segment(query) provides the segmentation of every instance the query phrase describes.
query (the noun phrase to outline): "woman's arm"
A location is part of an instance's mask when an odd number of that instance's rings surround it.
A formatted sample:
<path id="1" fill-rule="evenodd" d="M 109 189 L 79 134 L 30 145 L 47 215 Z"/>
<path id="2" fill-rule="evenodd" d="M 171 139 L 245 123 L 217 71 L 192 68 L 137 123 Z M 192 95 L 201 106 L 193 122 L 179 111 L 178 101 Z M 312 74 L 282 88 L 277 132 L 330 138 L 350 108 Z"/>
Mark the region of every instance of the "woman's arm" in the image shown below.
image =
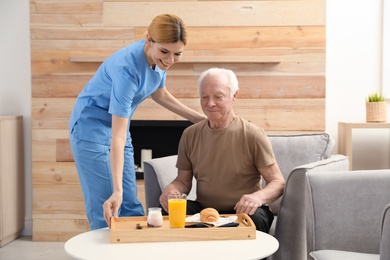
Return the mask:
<path id="1" fill-rule="evenodd" d="M 128 119 L 121 117 L 112 115 L 112 137 L 110 151 L 110 161 L 112 176 L 113 188 L 113 192 L 110 198 L 105 202 L 103 206 L 104 210 L 104 217 L 109 227 L 110 225 L 110 218 L 113 216 L 118 218 L 118 210 L 122 203 L 123 199 L 123 187 L 122 183 L 123 179 L 124 155 L 124 150 L 128 129 Z"/>
<path id="2" fill-rule="evenodd" d="M 178 100 L 164 87 L 165 88 L 160 88 L 154 93 L 151 96 L 154 101 L 162 106 L 167 109 L 189 120 L 194 123 L 198 122 L 206 118 L 205 116 L 192 109 L 188 107 L 183 104 Z"/>

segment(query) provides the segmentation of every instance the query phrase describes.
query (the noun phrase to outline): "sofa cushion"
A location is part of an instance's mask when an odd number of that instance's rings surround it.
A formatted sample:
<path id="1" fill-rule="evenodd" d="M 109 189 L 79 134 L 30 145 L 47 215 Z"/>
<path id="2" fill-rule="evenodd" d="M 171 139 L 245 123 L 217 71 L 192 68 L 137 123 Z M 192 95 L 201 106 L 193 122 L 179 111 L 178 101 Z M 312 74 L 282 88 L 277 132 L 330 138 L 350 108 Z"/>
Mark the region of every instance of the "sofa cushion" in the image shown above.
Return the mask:
<path id="1" fill-rule="evenodd" d="M 173 156 L 161 157 L 163 158 L 158 158 L 148 161 L 148 163 L 152 165 L 156 174 L 159 185 L 162 191 L 163 190 L 164 190 L 166 186 L 170 184 L 174 179 L 177 175 L 176 160 L 177 162 L 177 155 L 171 155 Z M 193 185 L 191 191 L 188 195 L 187 198 L 193 200 L 197 199 L 196 198 L 196 186 L 195 179 L 193 179 Z"/>
<path id="2" fill-rule="evenodd" d="M 351 260 L 379 260 L 380 258 L 379 254 L 360 253 L 354 252 L 345 251 L 333 250 L 319 250 L 321 251 L 311 252 L 310 255 L 314 260 L 332 260 L 336 259 Z"/>
<path id="3" fill-rule="evenodd" d="M 282 135 L 268 135 L 270 141 L 272 145 L 275 156 L 281 171 L 285 179 L 287 179 L 292 170 L 296 167 L 302 165 L 322 160 L 330 157 L 334 148 L 335 142 L 327 133 L 319 133 L 317 134 Z"/>

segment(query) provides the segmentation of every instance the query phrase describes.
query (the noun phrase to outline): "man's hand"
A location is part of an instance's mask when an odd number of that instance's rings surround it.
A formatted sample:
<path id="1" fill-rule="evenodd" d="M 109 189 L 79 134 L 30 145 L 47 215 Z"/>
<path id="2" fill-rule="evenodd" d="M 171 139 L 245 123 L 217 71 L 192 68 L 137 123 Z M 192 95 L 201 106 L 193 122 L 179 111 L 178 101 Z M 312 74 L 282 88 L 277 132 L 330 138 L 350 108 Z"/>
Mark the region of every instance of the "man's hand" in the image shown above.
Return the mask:
<path id="1" fill-rule="evenodd" d="M 167 213 L 168 211 L 168 194 L 180 194 L 181 192 L 175 188 L 172 184 L 169 184 L 164 190 L 159 199 L 161 205 L 164 209 Z"/>
<path id="2" fill-rule="evenodd" d="M 262 205 L 259 200 L 255 194 L 246 194 L 245 196 L 244 194 L 235 206 L 234 209 L 238 215 L 240 213 L 245 213 L 249 215 L 253 215 L 257 209 L 257 208 L 262 206 Z"/>

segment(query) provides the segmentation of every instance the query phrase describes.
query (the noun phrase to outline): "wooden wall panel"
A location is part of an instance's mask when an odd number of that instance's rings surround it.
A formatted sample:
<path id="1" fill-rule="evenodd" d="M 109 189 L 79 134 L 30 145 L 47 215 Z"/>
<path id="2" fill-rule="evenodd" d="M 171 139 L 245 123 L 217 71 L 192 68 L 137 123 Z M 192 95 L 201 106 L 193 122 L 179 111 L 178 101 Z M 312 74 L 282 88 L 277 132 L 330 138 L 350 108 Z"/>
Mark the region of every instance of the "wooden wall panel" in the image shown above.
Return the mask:
<path id="1" fill-rule="evenodd" d="M 301 25 L 325 25 L 325 0 L 313 0 L 311 1 L 208 1 L 194 1 L 190 3 L 190 9 L 187 2 L 105 2 L 103 6 L 103 24 L 106 26 L 125 26 L 131 24 L 138 24 L 141 26 L 148 26 L 151 20 L 157 15 L 163 13 L 169 13 L 173 12 L 179 14 L 189 26 L 233 26 L 237 25 L 244 26 Z"/>
<path id="2" fill-rule="evenodd" d="M 42 215 L 35 215 L 34 222 L 34 231 L 33 241 L 67 241 L 68 239 L 81 233 L 89 230 L 88 222 L 84 215 L 73 215 L 68 217 L 70 218 L 62 217 L 62 218 L 58 215 L 49 215 L 46 214 Z M 84 217 L 84 219 L 80 219 L 80 217 Z M 47 217 L 49 218 L 42 218 Z"/>
<path id="3" fill-rule="evenodd" d="M 303 77 L 299 76 L 262 76 L 253 75 L 249 76 L 238 76 L 240 86 L 239 97 L 242 98 L 298 98 L 304 96 L 308 98 L 322 98 L 325 94 L 325 78 L 322 76 L 307 76 Z M 90 78 L 90 75 L 81 75 L 72 77 L 61 75 L 52 75 L 48 76 L 36 76 L 32 79 L 37 83 L 32 93 L 32 97 L 49 98 L 75 98 Z M 171 75 L 167 80 L 167 85 L 171 93 L 178 98 L 198 98 L 197 79 L 199 75 Z M 56 81 L 56 85 L 51 83 Z"/>
<path id="4" fill-rule="evenodd" d="M 95 2 L 87 1 L 69 1 L 65 2 L 57 1 L 42 1 L 31 1 L 30 7 L 30 11 L 34 13 L 38 13 L 61 14 L 71 14 L 76 13 L 87 14 L 85 13 L 92 14 L 102 14 L 102 1 L 93 1 Z"/>
<path id="5" fill-rule="evenodd" d="M 235 105 L 235 112 L 263 128 L 269 133 L 281 133 L 286 134 L 320 132 L 325 131 L 325 79 L 326 27 L 325 0 L 287 0 L 283 1 L 263 0 L 254 1 L 162 0 L 30 0 L 31 58 L 32 72 L 32 153 L 33 217 L 33 241 L 64 241 L 73 236 L 89 229 L 80 185 L 69 144 L 68 122 L 76 97 L 106 57 L 115 51 L 143 37 L 144 33 L 152 18 L 161 13 L 176 13 L 187 23 L 189 40 L 183 55 L 182 62 L 174 65 L 167 73 L 167 89 L 187 106 L 201 112 L 196 81 L 201 72 L 211 67 L 222 67 L 234 70 L 238 76 L 240 87 L 239 98 Z M 148 98 L 135 112 L 133 120 L 181 120 L 182 118 L 164 109 Z M 144 204 L 144 191 L 142 183 L 138 183 L 138 196 Z"/>
<path id="6" fill-rule="evenodd" d="M 90 39 L 95 40 L 104 40 L 102 39 L 111 40 L 113 39 L 118 40 L 118 39 L 125 40 L 134 40 L 134 28 L 132 27 L 93 27 L 62 27 L 59 26 L 55 27 L 38 27 L 32 28 L 30 32 L 32 40 L 41 39 L 50 40 L 57 39 L 66 40 L 64 39 L 72 40 L 77 39 L 82 40 L 86 40 Z"/>
<path id="7" fill-rule="evenodd" d="M 56 161 L 59 162 L 72 162 L 74 161 L 69 139 L 57 139 L 56 142 Z"/>
<path id="8" fill-rule="evenodd" d="M 70 77 L 69 75 L 38 75 L 32 77 L 32 81 L 36 84 L 32 90 L 32 98 L 75 98 L 79 93 L 91 77 L 91 75 L 74 75 Z"/>
<path id="9" fill-rule="evenodd" d="M 61 184 L 70 184 L 79 185 L 79 180 L 75 166 L 73 162 L 33 162 L 33 180 L 35 184 L 48 184 L 52 185 Z"/>
<path id="10" fill-rule="evenodd" d="M 81 26 L 85 27 L 86 26 L 91 26 L 93 27 L 98 26 L 102 26 L 102 18 L 101 14 L 87 14 L 89 13 L 81 14 L 44 14 L 30 13 L 30 26 L 46 26 L 50 27 L 65 26 L 73 26 L 77 27 Z"/>
<path id="11" fill-rule="evenodd" d="M 239 82 L 239 99 L 257 99 L 280 98 L 298 98 L 302 97 L 311 98 L 323 98 L 325 95 L 325 80 L 323 76 L 254 76 L 242 76 L 238 75 L 237 77 Z M 169 77 L 167 80 L 167 85 L 170 92 L 177 98 L 198 98 L 199 94 L 197 84 L 198 75 L 191 76 L 187 75 L 175 75 Z M 183 82 L 187 82 L 184 85 Z"/>

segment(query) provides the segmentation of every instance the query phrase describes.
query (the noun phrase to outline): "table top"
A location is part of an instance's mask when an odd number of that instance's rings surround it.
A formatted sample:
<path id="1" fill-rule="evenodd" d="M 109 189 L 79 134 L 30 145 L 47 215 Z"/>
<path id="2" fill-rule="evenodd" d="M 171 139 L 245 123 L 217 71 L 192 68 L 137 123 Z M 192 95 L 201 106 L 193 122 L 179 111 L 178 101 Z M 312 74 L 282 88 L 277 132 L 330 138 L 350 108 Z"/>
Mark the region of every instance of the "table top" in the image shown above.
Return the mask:
<path id="1" fill-rule="evenodd" d="M 390 122 L 339 122 L 338 124 L 342 126 L 353 128 L 390 128 Z"/>
<path id="2" fill-rule="evenodd" d="M 115 244 L 110 243 L 110 230 L 106 228 L 90 231 L 80 234 L 68 240 L 65 244 L 65 250 L 67 254 L 77 259 L 91 259 L 95 260 L 104 259 L 157 259 L 161 260 L 168 259 L 173 259 L 182 256 L 181 259 L 197 259 L 216 259 L 223 256 L 223 259 L 259 259 L 264 258 L 276 252 L 279 246 L 278 241 L 272 236 L 263 232 L 256 231 L 256 239 L 250 240 L 221 240 L 170 242 L 131 243 Z"/>

